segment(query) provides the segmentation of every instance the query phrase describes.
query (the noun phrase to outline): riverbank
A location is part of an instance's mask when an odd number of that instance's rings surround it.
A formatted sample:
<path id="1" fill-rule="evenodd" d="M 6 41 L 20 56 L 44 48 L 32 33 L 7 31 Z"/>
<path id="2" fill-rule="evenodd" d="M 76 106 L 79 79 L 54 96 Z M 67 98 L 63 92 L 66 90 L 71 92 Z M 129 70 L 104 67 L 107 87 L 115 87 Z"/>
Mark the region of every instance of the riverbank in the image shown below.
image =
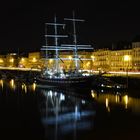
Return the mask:
<path id="1" fill-rule="evenodd" d="M 8 80 L 13 79 L 17 80 L 15 81 L 20 81 L 29 82 L 33 81 L 33 80 L 36 76 L 40 74 L 40 72 L 38 71 L 28 71 L 14 70 L 2 70 L 1 68 L 0 73 L 0 79 Z"/>

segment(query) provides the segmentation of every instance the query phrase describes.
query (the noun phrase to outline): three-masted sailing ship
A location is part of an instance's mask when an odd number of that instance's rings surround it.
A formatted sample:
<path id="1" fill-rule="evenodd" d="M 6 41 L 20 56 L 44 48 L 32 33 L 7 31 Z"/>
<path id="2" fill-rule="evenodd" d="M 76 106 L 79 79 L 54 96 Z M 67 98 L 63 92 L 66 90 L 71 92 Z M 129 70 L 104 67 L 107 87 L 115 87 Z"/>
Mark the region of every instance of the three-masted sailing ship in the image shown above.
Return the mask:
<path id="1" fill-rule="evenodd" d="M 93 79 L 93 75 L 91 74 L 85 75 L 81 72 L 80 71 L 80 67 L 79 63 L 83 60 L 79 57 L 78 50 L 90 50 L 94 49 L 90 46 L 92 45 L 79 45 L 77 42 L 76 26 L 76 22 L 81 22 L 85 20 L 77 19 L 75 17 L 74 11 L 73 13 L 73 17 L 71 18 L 64 18 L 65 21 L 72 21 L 73 27 L 73 43 L 71 44 L 60 44 L 58 40 L 63 38 L 68 38 L 68 36 L 66 35 L 61 35 L 58 33 L 58 29 L 63 28 L 68 25 L 64 24 L 57 23 L 57 19 L 55 15 L 54 20 L 54 22 L 52 23 L 46 23 L 45 37 L 46 39 L 46 45 L 41 48 L 42 51 L 45 51 L 46 57 L 45 55 L 46 66 L 42 72 L 42 73 L 37 79 L 38 84 L 46 86 L 65 87 L 78 87 L 89 86 L 91 83 Z M 60 65 L 60 60 L 62 63 L 63 61 L 70 59 L 74 62 L 75 66 L 76 67 L 72 70 L 70 69 L 66 71 L 61 68 Z M 61 58 L 60 56 L 60 52 L 64 52 L 64 51 L 73 53 L 73 57 L 71 58 Z M 54 31 L 54 34 L 47 34 L 47 27 L 53 27 Z M 55 61 L 53 68 L 48 66 L 48 62 L 51 60 Z M 48 39 L 50 39 L 50 38 L 54 39 L 54 44 L 52 45 L 48 45 Z M 53 53 L 53 57 L 50 57 L 49 55 L 50 53 L 49 52 Z"/>

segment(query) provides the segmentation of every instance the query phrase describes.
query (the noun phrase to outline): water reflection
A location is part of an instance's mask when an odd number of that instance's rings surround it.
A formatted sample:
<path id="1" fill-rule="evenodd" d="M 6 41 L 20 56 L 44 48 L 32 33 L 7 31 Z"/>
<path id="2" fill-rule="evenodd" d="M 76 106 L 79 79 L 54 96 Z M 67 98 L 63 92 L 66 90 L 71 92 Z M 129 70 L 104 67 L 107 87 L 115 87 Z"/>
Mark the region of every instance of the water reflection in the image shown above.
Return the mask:
<path id="1" fill-rule="evenodd" d="M 27 92 L 27 85 L 24 83 L 22 83 L 22 89 L 26 94 Z"/>
<path id="2" fill-rule="evenodd" d="M 107 97 L 105 100 L 106 107 L 108 112 L 110 112 L 109 101 Z"/>
<path id="3" fill-rule="evenodd" d="M 21 91 L 25 93 L 32 92 L 30 91 L 36 92 L 36 83 L 35 82 L 31 83 L 27 83 L 23 81 L 19 81 L 16 79 L 9 79 L 11 80 L 3 79 L 5 80 L 1 79 L 0 80 L 0 88 L 3 90 L 4 87 L 10 88 L 12 90 L 16 92 L 17 92 L 17 89 L 20 93 Z"/>
<path id="4" fill-rule="evenodd" d="M 127 110 L 128 104 L 128 95 L 126 95 L 122 98 L 124 98 L 125 107 Z"/>
<path id="5" fill-rule="evenodd" d="M 10 86 L 14 91 L 16 87 L 14 79 L 11 79 L 9 83 L 10 83 Z"/>
<path id="6" fill-rule="evenodd" d="M 36 90 L 36 83 L 29 84 L 23 83 L 22 84 L 22 91 L 24 91 L 26 93 L 31 91 L 35 92 Z"/>
<path id="7" fill-rule="evenodd" d="M 95 90 L 91 90 L 91 98 L 89 99 L 85 98 L 85 96 L 81 97 L 83 96 L 78 97 L 76 93 L 71 95 L 72 94 L 67 94 L 62 92 L 48 89 L 41 89 L 42 99 L 40 102 L 40 109 L 42 118 L 42 122 L 45 128 L 46 136 L 46 138 L 53 140 L 54 139 L 65 139 L 65 135 L 70 137 L 67 139 L 82 139 L 82 132 L 84 132 L 88 130 L 92 131 L 92 139 L 98 132 L 100 136 L 100 132 L 103 128 L 103 131 L 108 133 L 108 128 L 110 132 L 109 134 L 113 132 L 113 133 L 117 131 L 115 130 L 118 129 L 118 134 L 120 129 L 124 129 L 128 130 L 129 129 L 127 124 L 131 125 L 129 127 L 133 126 L 133 128 L 137 127 L 137 123 L 140 124 L 140 122 L 139 121 L 135 122 L 135 118 L 137 121 L 137 114 L 139 117 L 140 113 L 140 98 L 132 97 L 127 93 L 120 92 L 113 93 L 115 92 L 105 92 L 105 94 L 102 90 L 101 92 Z M 88 135 L 88 132 L 85 134 Z M 133 115 L 133 119 L 132 121 L 132 117 Z M 96 131 L 93 130 L 96 129 Z M 122 132 L 121 135 L 123 135 Z M 80 138 L 79 137 L 80 134 Z"/>
<path id="8" fill-rule="evenodd" d="M 112 107 L 116 105 L 123 107 L 126 109 L 131 109 L 133 113 L 134 112 L 138 114 L 139 112 L 140 114 L 140 98 L 138 97 L 132 97 L 128 95 L 130 94 L 125 92 L 124 94 L 123 92 L 121 93 L 118 92 L 114 93 L 110 92 L 106 92 L 104 93 L 103 91 L 99 92 L 100 91 L 91 90 L 91 97 L 99 103 L 105 103 L 105 105 L 108 111 L 110 111 L 110 109 L 108 108 Z"/>
<path id="9" fill-rule="evenodd" d="M 94 118 L 95 114 L 95 111 L 93 107 L 92 108 L 92 102 L 87 101 L 83 99 L 78 98 L 70 95 L 64 95 L 63 93 L 50 90 L 42 90 L 42 94 L 44 97 L 43 103 L 42 101 L 41 103 L 42 107 L 40 107 L 41 109 L 42 117 L 42 121 L 45 127 L 46 127 L 46 132 L 48 136 L 52 139 L 56 139 L 61 137 L 62 135 L 71 134 L 72 134 L 74 139 L 76 138 L 77 132 L 77 131 L 81 130 L 85 130 L 92 129 L 93 127 L 93 120 L 87 118 L 92 117 Z M 54 132 L 53 133 L 50 129 L 48 130 L 47 128 L 49 127 L 54 128 Z M 90 105 L 91 103 L 91 105 L 89 108 L 86 106 Z"/>
<path id="10" fill-rule="evenodd" d="M 139 119 L 140 115 L 140 96 L 136 97 L 131 95 L 134 95 L 134 91 L 122 93 L 124 92 L 101 91 L 91 90 L 91 93 L 85 91 L 81 93 L 73 90 L 66 91 L 62 90 L 46 89 L 41 89 L 34 83 L 29 84 L 24 82 L 18 82 L 13 79 L 9 81 L 4 80 L 0 80 L 0 97 L 0 107 L 1 111 L 0 120 L 1 128 L 7 128 L 7 131 L 10 126 L 12 131 L 12 127 L 22 128 L 26 127 L 23 132 L 24 134 L 26 130 L 26 137 L 28 132 L 33 136 L 36 134 L 40 134 L 44 137 L 43 129 L 45 129 L 45 139 L 52 140 L 61 140 L 68 139 L 83 140 L 88 139 L 90 134 L 90 139 L 104 139 L 110 137 L 111 134 L 113 136 L 109 139 L 114 139 L 115 136 L 117 140 L 118 139 L 122 139 L 122 135 L 125 136 L 124 131 L 128 132 L 127 133 L 128 137 L 133 138 L 129 134 L 135 133 L 139 136 L 140 123 Z M 41 121 L 41 128 L 38 132 L 38 126 L 40 127 L 38 120 Z"/>
<path id="11" fill-rule="evenodd" d="M 1 78 L 0 83 L 0 85 L 3 90 L 3 80 Z"/>
<path id="12" fill-rule="evenodd" d="M 37 102 L 39 94 L 36 94 L 36 91 L 33 85 L 31 84 L 32 85 L 22 82 L 17 82 L 19 81 L 13 79 L 9 80 L 10 79 L 3 79 L 5 80 L 0 80 L 0 112 L 1 110 L 0 119 L 0 139 L 6 139 L 4 140 L 11 139 L 42 139 L 44 136 L 42 124 L 40 118 L 40 113 L 38 109 L 38 105 Z"/>
<path id="13" fill-rule="evenodd" d="M 32 86 L 33 91 L 37 90 L 36 89 L 36 83 L 33 83 Z"/>

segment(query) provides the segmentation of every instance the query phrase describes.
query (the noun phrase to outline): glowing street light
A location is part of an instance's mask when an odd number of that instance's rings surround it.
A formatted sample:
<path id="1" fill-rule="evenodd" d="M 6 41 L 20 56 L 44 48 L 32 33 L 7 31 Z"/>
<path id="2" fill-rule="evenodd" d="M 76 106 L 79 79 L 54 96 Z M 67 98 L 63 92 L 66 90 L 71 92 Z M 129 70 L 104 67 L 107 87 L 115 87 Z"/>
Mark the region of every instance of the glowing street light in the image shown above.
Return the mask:
<path id="1" fill-rule="evenodd" d="M 53 61 L 53 59 L 50 59 L 49 61 L 50 65 Z"/>
<path id="2" fill-rule="evenodd" d="M 95 59 L 95 56 L 91 56 L 92 61 L 96 60 Z"/>
<path id="3" fill-rule="evenodd" d="M 12 67 L 14 66 L 14 58 L 10 58 L 9 61 L 10 62 L 9 66 Z"/>
<path id="4" fill-rule="evenodd" d="M 0 63 L 3 63 L 4 62 L 3 59 L 0 59 Z"/>
<path id="5" fill-rule="evenodd" d="M 129 62 L 131 59 L 130 55 L 124 55 L 124 61 L 127 62 L 126 71 L 127 82 L 126 85 L 128 89 L 128 70 Z"/>
<path id="6" fill-rule="evenodd" d="M 23 58 L 21 58 L 21 61 L 24 62 L 26 60 Z"/>
<path id="7" fill-rule="evenodd" d="M 34 57 L 32 60 L 32 62 L 37 62 L 37 59 Z"/>
<path id="8" fill-rule="evenodd" d="M 69 59 L 72 60 L 72 56 L 69 56 Z"/>
<path id="9" fill-rule="evenodd" d="M 132 60 L 131 59 L 130 55 L 124 55 L 124 61 L 128 62 L 128 61 Z"/>
<path id="10" fill-rule="evenodd" d="M 14 58 L 10 58 L 12 59 L 8 60 L 12 63 L 14 62 Z"/>

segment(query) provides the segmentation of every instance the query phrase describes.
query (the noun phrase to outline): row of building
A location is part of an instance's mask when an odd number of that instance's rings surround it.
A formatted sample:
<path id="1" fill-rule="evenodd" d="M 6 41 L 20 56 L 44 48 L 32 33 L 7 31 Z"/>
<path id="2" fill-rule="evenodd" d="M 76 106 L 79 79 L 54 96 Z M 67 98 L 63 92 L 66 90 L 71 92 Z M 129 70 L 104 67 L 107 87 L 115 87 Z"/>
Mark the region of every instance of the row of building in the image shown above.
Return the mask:
<path id="1" fill-rule="evenodd" d="M 79 52 L 79 58 L 80 69 L 84 70 L 88 70 L 107 71 L 127 71 L 125 70 L 132 71 L 140 71 L 140 42 L 132 42 L 132 44 L 131 48 L 128 49 L 118 50 L 102 49 L 94 50 L 91 52 Z M 43 56 L 42 52 L 30 52 L 27 57 L 21 57 L 15 53 L 11 53 L 6 55 L 0 55 L 0 66 L 3 67 L 17 67 L 34 68 L 38 68 L 40 69 L 46 66 L 53 68 L 55 63 L 55 60 L 51 59 L 47 61 L 45 59 Z M 75 65 L 72 58 L 73 58 L 73 55 L 71 51 L 71 53 L 65 52 L 61 52 L 60 57 L 59 63 L 61 68 L 66 70 L 70 69 L 74 69 Z M 62 58 L 67 58 L 64 60 L 60 58 Z"/>

